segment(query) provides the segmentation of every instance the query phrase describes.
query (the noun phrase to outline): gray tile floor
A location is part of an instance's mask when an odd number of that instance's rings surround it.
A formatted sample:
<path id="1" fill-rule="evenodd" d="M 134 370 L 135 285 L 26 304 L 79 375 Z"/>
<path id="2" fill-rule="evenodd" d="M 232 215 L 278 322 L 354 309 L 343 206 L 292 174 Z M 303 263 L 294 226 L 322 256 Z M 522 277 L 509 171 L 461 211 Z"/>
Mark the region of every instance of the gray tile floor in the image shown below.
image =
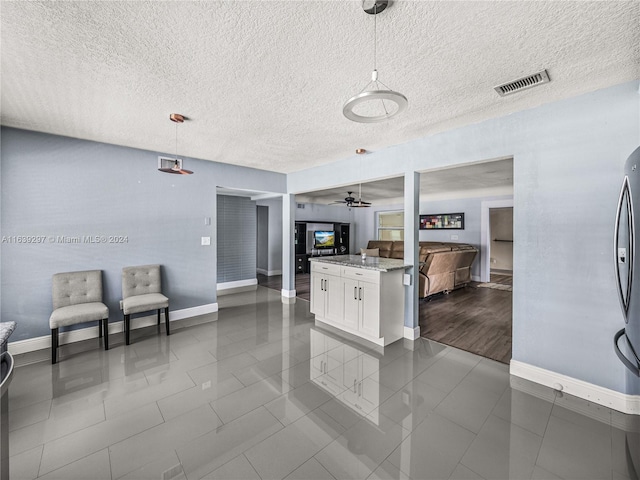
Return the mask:
<path id="1" fill-rule="evenodd" d="M 94 341 L 63 348 L 58 365 L 41 362 L 18 368 L 10 388 L 10 479 L 331 479 L 633 479 L 627 466 L 626 437 L 638 431 L 639 416 L 628 416 L 508 375 L 508 366 L 423 339 L 397 342 L 383 349 L 350 340 L 315 326 L 306 301 L 283 305 L 278 292 L 261 287 L 255 292 L 219 297 L 220 312 L 177 323 L 169 338 L 152 328 L 133 332 L 132 344 L 126 348 L 114 335 L 112 349 L 105 353 Z"/>

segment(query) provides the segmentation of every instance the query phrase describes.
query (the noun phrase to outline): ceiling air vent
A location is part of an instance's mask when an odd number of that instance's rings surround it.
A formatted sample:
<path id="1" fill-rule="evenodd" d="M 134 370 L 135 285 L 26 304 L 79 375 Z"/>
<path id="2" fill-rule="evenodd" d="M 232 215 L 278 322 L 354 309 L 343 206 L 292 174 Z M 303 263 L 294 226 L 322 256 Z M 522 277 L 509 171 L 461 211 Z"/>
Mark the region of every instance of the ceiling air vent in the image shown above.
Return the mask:
<path id="1" fill-rule="evenodd" d="M 494 88 L 500 96 L 505 96 L 549 82 L 550 80 L 547 71 L 543 69 L 543 71 L 494 87 Z"/>

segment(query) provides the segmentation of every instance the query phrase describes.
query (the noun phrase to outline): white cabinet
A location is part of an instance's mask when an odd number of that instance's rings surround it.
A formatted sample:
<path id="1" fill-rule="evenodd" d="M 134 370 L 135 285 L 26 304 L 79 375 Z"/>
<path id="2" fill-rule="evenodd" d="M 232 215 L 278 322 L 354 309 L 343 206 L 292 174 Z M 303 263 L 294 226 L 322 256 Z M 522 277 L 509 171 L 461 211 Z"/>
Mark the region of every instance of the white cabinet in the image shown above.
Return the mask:
<path id="1" fill-rule="evenodd" d="M 316 320 L 326 323 L 381 345 L 386 345 L 403 337 L 404 321 L 404 287 L 402 281 L 403 269 L 384 271 L 351 267 L 317 261 L 312 263 L 311 274 L 311 312 L 316 315 Z"/>
<path id="2" fill-rule="evenodd" d="M 341 346 L 340 342 L 326 335 L 315 331 L 311 331 L 311 347 L 310 376 L 311 380 L 320 385 L 326 390 L 335 395 L 339 395 L 343 390 L 342 386 L 343 380 L 343 360 Z"/>
<path id="3" fill-rule="evenodd" d="M 359 281 L 348 278 L 343 278 L 344 291 L 345 313 L 344 324 L 356 329 L 364 334 L 375 337 L 380 337 L 380 312 L 379 308 L 380 300 L 380 290 L 377 284 L 364 281 Z"/>
<path id="4" fill-rule="evenodd" d="M 353 346 L 340 341 L 322 332 L 310 330 L 312 359 L 310 369 L 310 377 L 313 382 L 334 396 L 351 409 L 377 423 L 378 419 L 377 409 L 380 403 L 379 366 L 379 358 L 364 352 Z"/>
<path id="5" fill-rule="evenodd" d="M 311 285 L 311 301 L 310 312 L 320 317 L 336 323 L 341 323 L 344 315 L 344 297 L 340 269 L 332 265 L 319 265 L 314 263 L 312 268 Z"/>

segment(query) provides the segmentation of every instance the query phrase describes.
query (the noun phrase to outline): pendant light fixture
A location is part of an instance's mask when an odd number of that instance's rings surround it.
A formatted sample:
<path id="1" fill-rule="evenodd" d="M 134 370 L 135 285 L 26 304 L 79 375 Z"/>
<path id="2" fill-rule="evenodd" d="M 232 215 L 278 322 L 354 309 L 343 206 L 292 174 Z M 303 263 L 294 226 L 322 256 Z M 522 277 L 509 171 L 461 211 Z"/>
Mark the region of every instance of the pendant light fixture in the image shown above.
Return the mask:
<path id="1" fill-rule="evenodd" d="M 172 122 L 176 123 L 175 148 L 176 152 L 173 166 L 169 167 L 159 168 L 158 170 L 165 173 L 178 174 L 186 175 L 193 174 L 193 171 L 187 170 L 182 168 L 182 160 L 178 158 L 178 132 L 177 134 L 178 125 L 184 122 L 185 118 L 182 114 L 172 113 L 169 118 Z"/>
<path id="2" fill-rule="evenodd" d="M 404 111 L 408 105 L 408 99 L 402 94 L 392 90 L 384 84 L 378 78 L 378 72 L 376 67 L 377 45 L 377 15 L 387 8 L 389 0 L 374 0 L 373 6 L 368 6 L 372 1 L 363 0 L 362 5 L 365 12 L 374 16 L 374 68 L 371 77 L 371 81 L 366 85 L 362 91 L 348 100 L 343 107 L 343 113 L 346 118 L 355 122 L 364 123 L 378 123 L 394 117 Z M 368 104 L 365 110 L 359 113 L 355 113 L 354 108 L 362 104 Z"/>

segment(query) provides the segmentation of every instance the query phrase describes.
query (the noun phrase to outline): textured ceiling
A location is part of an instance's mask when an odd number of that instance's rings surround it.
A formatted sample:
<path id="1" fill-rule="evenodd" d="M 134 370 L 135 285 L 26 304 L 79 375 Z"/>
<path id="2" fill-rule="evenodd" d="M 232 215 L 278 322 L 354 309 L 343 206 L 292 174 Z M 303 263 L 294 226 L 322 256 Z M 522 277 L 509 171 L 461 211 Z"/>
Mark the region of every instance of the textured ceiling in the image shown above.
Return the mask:
<path id="1" fill-rule="evenodd" d="M 513 159 L 509 158 L 426 172 L 420 174 L 420 200 L 433 200 L 447 198 L 458 198 L 480 196 L 513 194 Z M 351 190 L 353 198 L 358 199 L 361 191 L 363 201 L 370 202 L 373 206 L 380 205 L 389 205 L 404 202 L 404 177 L 396 177 L 359 184 L 342 186 L 334 188 L 295 195 L 296 201 L 306 203 L 332 204 L 333 202 L 343 200 Z"/>
<path id="2" fill-rule="evenodd" d="M 288 173 L 351 156 L 358 146 L 372 151 L 441 131 L 632 80 L 640 77 L 640 2 L 615 1 L 579 2 L 559 1 L 396 1 L 378 17 L 378 68 L 382 82 L 409 98 L 409 109 L 396 119 L 376 125 L 351 123 L 342 116 L 343 103 L 367 84 L 373 64 L 373 17 L 363 13 L 360 1 L 140 1 L 31 1 L 1 2 L 1 121 L 3 125 L 170 153 L 175 152 L 175 128 L 167 116 L 178 111 L 191 119 L 178 129 L 178 153 L 182 155 Z M 493 91 L 493 86 L 547 68 L 553 82 L 503 99 Z"/>

